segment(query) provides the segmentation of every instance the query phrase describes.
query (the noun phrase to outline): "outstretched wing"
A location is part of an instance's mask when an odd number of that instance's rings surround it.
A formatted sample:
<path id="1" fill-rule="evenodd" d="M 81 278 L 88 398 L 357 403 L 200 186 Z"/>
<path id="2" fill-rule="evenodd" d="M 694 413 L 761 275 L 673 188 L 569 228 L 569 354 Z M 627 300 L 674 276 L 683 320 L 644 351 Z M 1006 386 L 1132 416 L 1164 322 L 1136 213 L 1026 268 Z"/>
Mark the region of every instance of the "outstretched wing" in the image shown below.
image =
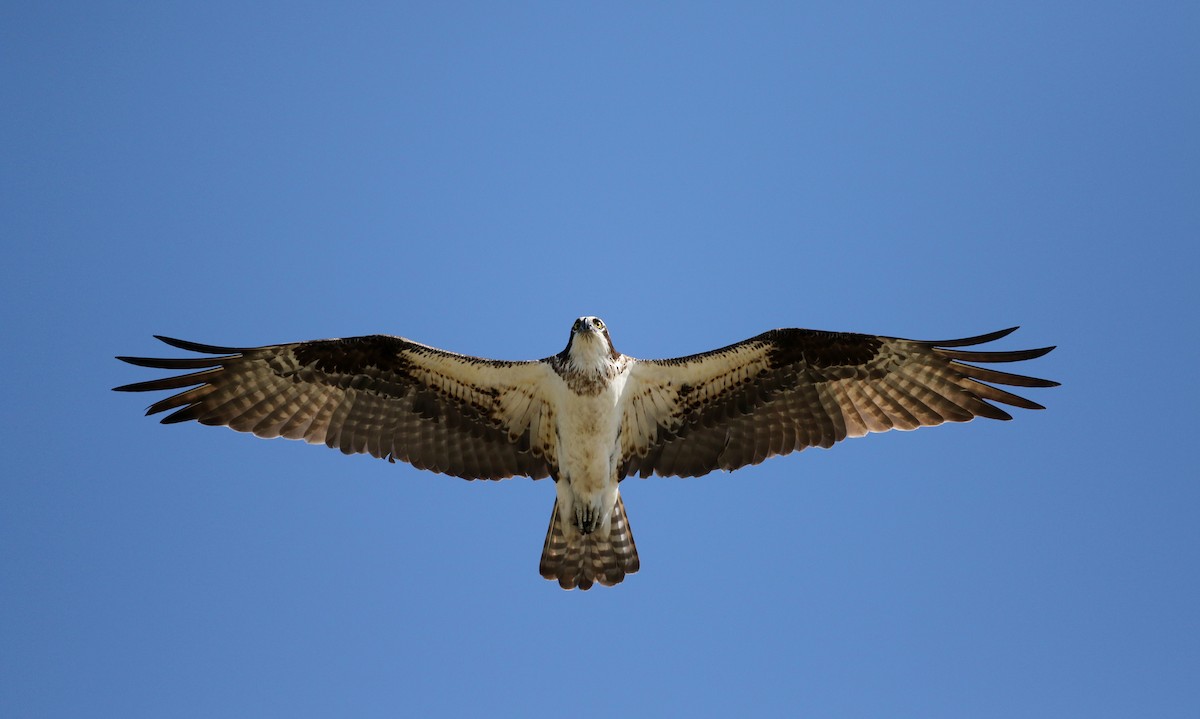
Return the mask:
<path id="1" fill-rule="evenodd" d="M 774 330 L 718 350 L 682 358 L 636 362 L 627 389 L 631 398 L 623 417 L 622 474 L 696 476 L 718 469 L 731 470 L 812 446 L 828 447 L 843 439 L 891 429 L 906 430 L 981 417 L 1008 420 L 1012 416 L 990 402 L 1038 410 L 1043 406 L 986 383 L 1027 387 L 1053 387 L 1059 383 L 966 364 L 1029 360 L 1046 354 L 1054 347 L 1017 351 L 967 351 L 958 348 L 990 342 L 1014 332 L 1016 327 L 984 335 L 950 341 L 918 341 L 887 337 L 797 329 Z"/>
<path id="2" fill-rule="evenodd" d="M 282 437 L 323 444 L 346 453 L 365 453 L 468 479 L 500 479 L 518 475 L 541 479 L 555 472 L 553 417 L 538 387 L 554 373 L 544 362 L 507 362 L 457 355 L 396 337 L 377 335 L 247 348 L 217 347 L 158 336 L 170 346 L 210 356 L 177 359 L 117 358 L 135 365 L 160 369 L 200 371 L 114 388 L 120 391 L 186 390 L 150 405 L 147 415 L 175 409 L 162 423 L 195 420 L 206 425 L 223 425 L 262 437 Z"/>

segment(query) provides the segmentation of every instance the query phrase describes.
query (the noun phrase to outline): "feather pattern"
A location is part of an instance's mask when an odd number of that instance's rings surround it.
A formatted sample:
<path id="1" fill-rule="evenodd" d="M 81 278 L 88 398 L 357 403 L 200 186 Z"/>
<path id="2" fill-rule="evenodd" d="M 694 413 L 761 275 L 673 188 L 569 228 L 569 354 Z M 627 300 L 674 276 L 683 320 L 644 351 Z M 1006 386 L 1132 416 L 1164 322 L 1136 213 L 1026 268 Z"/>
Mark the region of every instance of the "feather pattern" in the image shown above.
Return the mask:
<path id="1" fill-rule="evenodd" d="M 846 438 L 895 429 L 907 430 L 982 417 L 1005 420 L 1012 416 L 992 402 L 1028 409 L 1042 409 L 1041 405 L 986 383 L 1026 387 L 1053 387 L 1058 383 L 968 364 L 1022 361 L 1042 356 L 1054 348 L 1011 351 L 977 351 L 958 349 L 997 340 L 1014 331 L 1016 327 L 979 336 L 946 341 L 915 341 L 889 337 L 795 329 L 774 330 L 718 350 L 675 359 L 640 361 L 634 367 L 628 384 L 638 401 L 628 403 L 623 424 L 621 476 L 642 475 L 699 476 L 718 469 L 730 470 L 809 447 L 828 447 Z"/>
<path id="2" fill-rule="evenodd" d="M 450 353 L 396 337 L 378 335 L 247 348 L 218 347 L 162 337 L 158 338 L 174 347 L 217 356 L 166 359 L 126 357 L 120 359 L 142 367 L 201 371 L 117 387 L 121 391 L 186 390 L 152 404 L 146 414 L 175 410 L 163 419 L 164 424 L 193 420 L 209 425 L 222 425 L 263 437 L 283 437 L 324 444 L 348 454 L 364 453 L 467 479 L 498 479 L 519 475 L 541 478 L 554 474 L 555 436 L 550 421 L 553 416 L 538 388 L 554 373 L 545 362 L 504 362 Z"/>
<path id="3" fill-rule="evenodd" d="M 556 500 L 547 532 L 539 568 L 540 573 L 544 578 L 557 581 L 563 589 L 589 589 L 597 582 L 608 587 L 620 583 L 627 575 L 638 571 L 640 563 L 622 499 L 618 497 L 608 526 L 589 534 L 582 534 L 565 519 Z"/>

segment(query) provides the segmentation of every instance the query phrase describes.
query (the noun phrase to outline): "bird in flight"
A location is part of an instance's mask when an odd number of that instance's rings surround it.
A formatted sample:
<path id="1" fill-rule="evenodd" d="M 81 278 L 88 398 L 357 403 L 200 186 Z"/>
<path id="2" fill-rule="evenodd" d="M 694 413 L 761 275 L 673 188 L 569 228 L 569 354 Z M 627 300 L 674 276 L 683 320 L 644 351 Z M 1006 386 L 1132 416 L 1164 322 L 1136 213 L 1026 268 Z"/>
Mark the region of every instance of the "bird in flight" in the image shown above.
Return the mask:
<path id="1" fill-rule="evenodd" d="M 776 329 L 719 349 L 674 359 L 641 360 L 616 351 L 604 321 L 588 315 L 574 321 L 565 350 L 537 361 L 502 361 L 457 354 L 395 336 L 375 335 L 244 348 L 215 346 L 158 336 L 167 345 L 203 356 L 176 358 L 117 357 L 135 366 L 194 372 L 120 386 L 117 391 L 184 390 L 150 405 L 147 416 L 173 409 L 161 422 L 198 421 L 270 438 L 300 439 L 466 479 L 553 478 L 557 493 L 540 561 L 540 574 L 567 589 L 618 584 L 641 566 L 618 485 L 624 477 L 657 475 L 689 477 L 761 463 L 766 458 L 892 429 L 907 430 L 982 417 L 1008 421 L 1012 416 L 995 404 L 1039 410 L 1043 406 L 994 386 L 1053 387 L 1058 383 L 976 365 L 1036 359 L 1054 347 L 1014 351 L 962 350 L 1006 337 L 1016 327 L 970 338 L 934 342 L 803 329 Z"/>

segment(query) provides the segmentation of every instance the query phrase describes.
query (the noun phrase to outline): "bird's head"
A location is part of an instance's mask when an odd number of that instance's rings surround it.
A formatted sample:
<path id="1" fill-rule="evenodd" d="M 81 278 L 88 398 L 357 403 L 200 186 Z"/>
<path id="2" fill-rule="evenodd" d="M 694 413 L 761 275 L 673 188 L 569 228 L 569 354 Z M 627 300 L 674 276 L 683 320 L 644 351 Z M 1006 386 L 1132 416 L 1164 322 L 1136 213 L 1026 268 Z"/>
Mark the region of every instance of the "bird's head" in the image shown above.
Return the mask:
<path id="1" fill-rule="evenodd" d="M 595 366 L 604 361 L 617 359 L 620 355 L 614 348 L 606 325 L 600 318 L 592 316 L 583 316 L 574 321 L 566 353 L 574 364 L 581 367 Z"/>

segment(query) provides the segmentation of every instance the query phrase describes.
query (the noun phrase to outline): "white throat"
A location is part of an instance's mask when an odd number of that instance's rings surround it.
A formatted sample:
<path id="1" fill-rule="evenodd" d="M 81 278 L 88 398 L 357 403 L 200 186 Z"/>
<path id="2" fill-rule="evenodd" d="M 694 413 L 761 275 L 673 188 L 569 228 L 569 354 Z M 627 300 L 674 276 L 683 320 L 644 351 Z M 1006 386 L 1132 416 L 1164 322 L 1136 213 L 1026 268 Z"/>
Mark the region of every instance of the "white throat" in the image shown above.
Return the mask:
<path id="1" fill-rule="evenodd" d="M 579 371 L 592 374 L 609 375 L 614 367 L 610 348 L 605 337 L 598 332 L 578 332 L 573 339 L 568 359 L 573 368 Z"/>

